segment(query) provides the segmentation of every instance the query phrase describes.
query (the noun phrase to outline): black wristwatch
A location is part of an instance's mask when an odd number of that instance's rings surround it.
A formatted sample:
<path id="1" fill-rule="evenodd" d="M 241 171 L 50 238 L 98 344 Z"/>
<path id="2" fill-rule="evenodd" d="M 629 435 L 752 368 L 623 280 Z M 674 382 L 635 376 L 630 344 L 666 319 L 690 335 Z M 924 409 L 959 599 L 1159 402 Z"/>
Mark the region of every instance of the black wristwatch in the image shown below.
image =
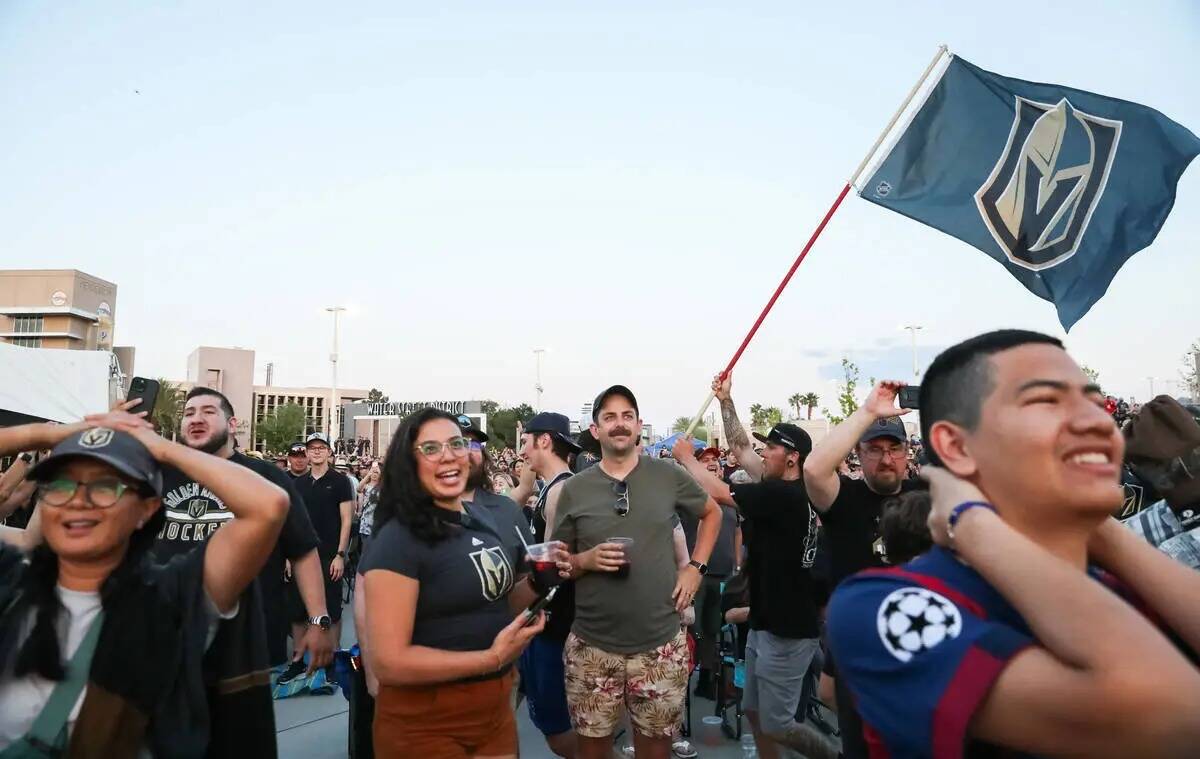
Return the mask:
<path id="1" fill-rule="evenodd" d="M 32 453 L 26 452 L 22 452 L 18 457 L 19 459 L 27 464 L 33 463 L 34 458 Z"/>
<path id="2" fill-rule="evenodd" d="M 347 558 L 347 555 L 345 551 L 338 551 L 337 554 L 338 557 L 345 559 Z"/>
<path id="3" fill-rule="evenodd" d="M 329 630 L 332 624 L 332 621 L 330 616 L 326 614 L 309 618 L 309 625 L 317 625 L 324 631 Z"/>
<path id="4" fill-rule="evenodd" d="M 701 576 L 707 575 L 708 570 L 708 565 L 703 563 L 698 562 L 694 560 L 689 561 L 689 565 L 696 568 Z"/>

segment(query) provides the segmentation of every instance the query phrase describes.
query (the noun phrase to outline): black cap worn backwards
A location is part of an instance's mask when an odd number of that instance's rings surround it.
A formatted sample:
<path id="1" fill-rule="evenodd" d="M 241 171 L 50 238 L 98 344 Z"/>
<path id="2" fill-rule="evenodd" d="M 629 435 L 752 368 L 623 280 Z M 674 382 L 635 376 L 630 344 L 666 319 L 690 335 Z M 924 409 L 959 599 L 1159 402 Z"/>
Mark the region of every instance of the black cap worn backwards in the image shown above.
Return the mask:
<path id="1" fill-rule="evenodd" d="M 597 421 L 600 412 L 605 402 L 613 395 L 618 395 L 626 399 L 640 416 L 640 411 L 635 397 L 632 392 L 626 386 L 617 384 L 610 387 L 605 390 L 597 396 L 593 404 L 592 413 L 593 422 Z"/>
<path id="2" fill-rule="evenodd" d="M 808 433 L 796 425 L 788 423 L 781 423 L 774 426 L 766 436 L 756 432 L 752 435 L 761 442 L 779 444 L 803 455 L 810 453 L 813 446 L 811 438 Z"/>
<path id="3" fill-rule="evenodd" d="M 95 427 L 83 431 L 58 444 L 49 456 L 27 473 L 26 479 L 41 481 L 48 479 L 63 461 L 70 458 L 87 458 L 105 463 L 129 478 L 146 484 L 155 494 L 162 495 L 162 475 L 159 465 L 144 445 L 128 433 L 103 427 Z"/>
<path id="4" fill-rule="evenodd" d="M 562 414 L 551 412 L 543 412 L 534 416 L 524 426 L 524 432 L 532 434 L 549 434 L 559 439 L 576 451 L 583 449 L 570 435 L 570 421 L 568 417 Z"/>
<path id="5" fill-rule="evenodd" d="M 474 425 L 473 420 L 468 416 L 463 414 L 456 417 L 457 421 L 464 435 L 475 438 L 479 443 L 485 443 L 489 442 L 489 436 Z"/>

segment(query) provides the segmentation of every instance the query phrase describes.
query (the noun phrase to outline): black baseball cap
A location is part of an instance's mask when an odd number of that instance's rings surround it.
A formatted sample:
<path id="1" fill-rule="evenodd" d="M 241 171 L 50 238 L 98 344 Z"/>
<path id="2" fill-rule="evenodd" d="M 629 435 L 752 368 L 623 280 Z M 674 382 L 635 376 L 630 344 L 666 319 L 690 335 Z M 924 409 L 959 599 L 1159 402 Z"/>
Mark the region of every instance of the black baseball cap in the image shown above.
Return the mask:
<path id="1" fill-rule="evenodd" d="M 328 447 L 331 447 L 328 437 L 322 433 L 318 432 L 314 432 L 307 437 L 305 443 L 306 446 L 314 442 L 319 442 L 324 444 Z"/>
<path id="2" fill-rule="evenodd" d="M 908 436 L 905 427 L 899 417 L 885 417 L 872 422 L 866 433 L 861 436 L 859 443 L 866 443 L 876 439 L 887 437 L 893 438 L 900 442 L 907 442 Z"/>
<path id="3" fill-rule="evenodd" d="M 103 427 L 88 428 L 58 444 L 49 456 L 41 461 L 27 473 L 26 480 L 41 481 L 48 479 L 63 461 L 70 458 L 86 458 L 103 462 L 129 478 L 145 484 L 157 495 L 162 495 L 162 473 L 159 465 L 144 445 L 131 435 L 125 432 Z"/>
<path id="4" fill-rule="evenodd" d="M 293 455 L 306 454 L 306 443 L 298 441 L 290 445 L 287 452 L 288 456 Z"/>
<path id="5" fill-rule="evenodd" d="M 475 438 L 478 442 L 483 443 L 489 442 L 489 436 L 474 425 L 473 420 L 468 416 L 463 414 L 457 416 L 457 421 L 464 435 Z"/>
<path id="6" fill-rule="evenodd" d="M 570 435 L 570 421 L 568 417 L 562 414 L 551 412 L 543 412 L 534 416 L 524 426 L 524 432 L 532 434 L 549 434 L 561 440 L 576 451 L 583 449 Z"/>
<path id="7" fill-rule="evenodd" d="M 640 411 L 634 394 L 626 386 L 617 384 L 610 387 L 605 390 L 597 396 L 593 404 L 592 413 L 593 423 L 597 420 L 600 412 L 604 404 L 610 396 L 617 395 L 624 397 L 633 407 L 640 417 Z"/>
<path id="8" fill-rule="evenodd" d="M 801 454 L 806 455 L 811 452 L 813 445 L 810 435 L 799 427 L 789 423 L 780 423 L 771 428 L 767 435 L 755 432 L 753 434 L 754 438 L 764 443 L 773 443 L 781 445 Z"/>

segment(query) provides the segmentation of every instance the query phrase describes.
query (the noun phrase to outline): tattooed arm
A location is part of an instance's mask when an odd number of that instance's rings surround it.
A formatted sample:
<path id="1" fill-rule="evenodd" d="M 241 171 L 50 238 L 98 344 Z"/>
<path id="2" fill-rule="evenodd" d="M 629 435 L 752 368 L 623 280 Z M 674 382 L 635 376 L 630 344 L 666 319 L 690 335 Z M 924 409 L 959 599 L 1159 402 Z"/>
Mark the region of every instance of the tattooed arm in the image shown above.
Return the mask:
<path id="1" fill-rule="evenodd" d="M 730 448 L 735 452 L 740 466 L 756 481 L 761 480 L 763 468 L 762 459 L 753 449 L 748 435 L 738 418 L 731 396 L 731 374 L 723 378 L 719 375 L 714 379 L 712 388 L 720 404 L 723 427 Z"/>

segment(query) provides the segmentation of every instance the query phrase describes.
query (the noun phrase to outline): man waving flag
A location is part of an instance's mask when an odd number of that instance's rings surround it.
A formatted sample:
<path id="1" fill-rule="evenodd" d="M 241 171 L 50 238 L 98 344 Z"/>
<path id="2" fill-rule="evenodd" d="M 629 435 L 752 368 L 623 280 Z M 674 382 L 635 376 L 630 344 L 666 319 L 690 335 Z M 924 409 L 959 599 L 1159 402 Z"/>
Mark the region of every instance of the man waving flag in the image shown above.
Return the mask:
<path id="1" fill-rule="evenodd" d="M 1172 208 L 1180 175 L 1200 150 L 1200 140 L 1192 132 L 1149 107 L 1076 89 L 1009 78 L 983 70 L 953 55 L 949 63 L 906 129 L 863 184 L 859 196 L 961 239 L 1000 262 L 1031 292 L 1055 304 L 1061 324 L 1068 330 L 1101 298 L 1124 261 L 1152 243 Z"/>

